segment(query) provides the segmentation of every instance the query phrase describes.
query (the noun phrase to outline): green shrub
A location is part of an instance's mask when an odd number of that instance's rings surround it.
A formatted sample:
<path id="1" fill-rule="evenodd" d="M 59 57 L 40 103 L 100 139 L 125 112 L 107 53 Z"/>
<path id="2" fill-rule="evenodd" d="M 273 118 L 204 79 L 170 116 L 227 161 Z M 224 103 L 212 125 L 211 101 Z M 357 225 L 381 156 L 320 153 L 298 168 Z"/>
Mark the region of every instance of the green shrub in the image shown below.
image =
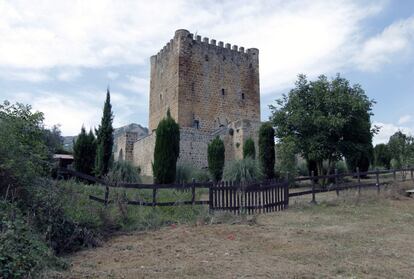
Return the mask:
<path id="1" fill-rule="evenodd" d="M 84 127 L 81 128 L 81 133 L 79 134 L 73 147 L 74 157 L 74 166 L 77 171 L 87 174 L 91 175 L 93 174 L 96 152 L 97 147 L 96 144 L 96 139 L 91 129 L 87 135 Z"/>
<path id="2" fill-rule="evenodd" d="M 251 157 L 249 158 L 255 159 L 256 155 L 255 146 L 253 139 L 249 138 L 245 141 L 243 148 L 243 158 L 246 158 L 244 159 Z"/>
<path id="3" fill-rule="evenodd" d="M 176 183 L 180 183 L 184 182 L 185 183 L 191 183 L 193 178 L 196 182 L 206 182 L 210 180 L 210 176 L 208 172 L 206 170 L 202 170 L 186 164 L 177 164 L 176 171 Z"/>
<path id="4" fill-rule="evenodd" d="M 28 225 L 19 209 L 7 202 L 0 201 L 0 278 L 26 278 L 33 277 L 44 268 L 53 266 L 66 267 L 65 262 L 55 257 L 52 250 L 44 243 L 39 235 Z"/>
<path id="5" fill-rule="evenodd" d="M 209 171 L 214 181 L 220 181 L 222 177 L 223 173 L 224 164 L 225 156 L 225 149 L 223 141 L 217 136 L 208 146 L 208 165 Z"/>
<path id="6" fill-rule="evenodd" d="M 266 178 L 270 179 L 274 178 L 275 172 L 274 173 L 275 161 L 275 145 L 274 141 L 275 139 L 275 133 L 273 128 L 270 123 L 264 123 L 259 130 L 259 158 L 262 170 Z"/>
<path id="7" fill-rule="evenodd" d="M 246 158 L 246 159 L 228 162 L 224 169 L 223 176 L 223 180 L 229 181 L 242 182 L 248 182 L 259 181 L 263 179 L 263 175 L 261 171 L 260 166 L 256 161 L 250 158 Z"/>
<path id="8" fill-rule="evenodd" d="M 78 250 L 83 247 L 93 247 L 98 245 L 99 241 L 99 237 L 94 231 L 89 229 L 86 225 L 75 222 L 66 214 L 64 207 L 67 206 L 65 192 L 54 183 L 46 179 L 38 179 L 30 189 L 31 197 L 31 202 L 29 210 L 32 223 L 36 229 L 43 235 L 46 242 L 57 254 L 61 254 Z M 75 206 L 73 203 L 68 206 Z"/>
<path id="9" fill-rule="evenodd" d="M 179 126 L 171 116 L 170 112 L 168 109 L 166 118 L 160 121 L 156 130 L 156 139 L 154 152 L 154 156 L 153 171 L 155 182 L 163 184 L 173 183 L 175 181 L 176 169 L 176 165 L 179 154 L 180 136 Z"/>
<path id="10" fill-rule="evenodd" d="M 130 162 L 126 161 L 117 161 L 112 164 L 112 166 L 108 174 L 108 178 L 109 178 L 111 182 L 137 183 L 140 183 L 141 181 L 138 168 L 132 165 Z"/>

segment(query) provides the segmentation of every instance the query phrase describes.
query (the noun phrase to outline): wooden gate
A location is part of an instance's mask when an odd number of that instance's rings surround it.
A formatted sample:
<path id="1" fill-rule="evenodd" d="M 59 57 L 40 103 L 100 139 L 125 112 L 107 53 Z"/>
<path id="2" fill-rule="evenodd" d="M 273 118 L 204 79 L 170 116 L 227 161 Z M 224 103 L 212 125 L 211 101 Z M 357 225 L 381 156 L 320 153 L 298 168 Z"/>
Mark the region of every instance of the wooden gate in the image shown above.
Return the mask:
<path id="1" fill-rule="evenodd" d="M 288 206 L 289 200 L 288 183 L 279 183 L 273 182 L 249 184 L 246 185 L 238 183 L 226 182 L 221 183 L 210 186 L 209 193 L 209 202 L 210 210 L 215 211 L 219 210 L 232 212 L 238 214 L 242 213 L 251 214 L 271 212 L 285 210 Z"/>

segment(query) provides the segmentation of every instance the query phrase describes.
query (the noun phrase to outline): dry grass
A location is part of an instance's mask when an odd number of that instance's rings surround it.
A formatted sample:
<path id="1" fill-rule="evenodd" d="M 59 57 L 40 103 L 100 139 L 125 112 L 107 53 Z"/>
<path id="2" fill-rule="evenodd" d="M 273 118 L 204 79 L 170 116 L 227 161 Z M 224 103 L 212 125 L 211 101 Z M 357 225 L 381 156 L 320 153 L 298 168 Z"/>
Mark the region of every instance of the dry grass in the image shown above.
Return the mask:
<path id="1" fill-rule="evenodd" d="M 222 214 L 213 218 L 214 224 L 191 226 L 164 227 L 162 230 L 118 236 L 109 241 L 102 247 L 81 252 L 71 256 L 72 268 L 64 274 L 48 274 L 47 277 L 66 278 L 328 278 L 412 278 L 414 273 L 414 199 L 401 196 L 399 190 L 412 184 L 390 187 L 377 195 L 376 190 L 364 191 L 361 197 L 355 196 L 355 191 L 342 192 L 337 199 L 335 192 L 318 195 L 317 200 L 321 202 L 315 206 L 308 203 L 310 196 L 297 200 L 288 211 L 269 214 L 250 218 L 238 219 Z"/>

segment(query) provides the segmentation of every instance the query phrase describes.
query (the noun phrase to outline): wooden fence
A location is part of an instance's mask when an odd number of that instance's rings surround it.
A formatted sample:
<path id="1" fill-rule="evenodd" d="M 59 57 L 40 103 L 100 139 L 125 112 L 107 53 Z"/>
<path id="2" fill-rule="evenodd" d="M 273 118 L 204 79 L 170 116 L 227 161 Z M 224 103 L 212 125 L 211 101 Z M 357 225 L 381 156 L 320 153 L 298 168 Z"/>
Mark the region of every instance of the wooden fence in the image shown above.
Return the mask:
<path id="1" fill-rule="evenodd" d="M 390 184 L 391 182 L 406 181 L 408 173 L 410 174 L 410 178 L 414 183 L 414 168 L 404 168 L 406 169 L 380 170 L 376 169 L 375 171 L 361 172 L 357 169 L 357 173 L 345 173 L 339 174 L 337 170 L 331 175 L 313 176 L 313 171 L 311 176 L 295 178 L 294 182 L 311 181 L 311 189 L 300 191 L 289 191 L 289 197 L 296 197 L 306 195 L 312 195 L 311 203 L 316 203 L 316 194 L 333 191 L 335 191 L 338 196 L 340 191 L 351 189 L 357 189 L 359 195 L 361 193 L 361 189 L 368 188 L 375 188 L 379 194 L 381 186 Z M 330 179 L 334 181 L 333 183 L 329 183 L 325 186 L 317 185 L 316 181 L 321 180 L 327 180 Z M 392 174 L 392 180 L 385 180 L 381 181 L 381 175 L 389 175 Z M 397 180 L 397 173 L 401 173 L 401 180 Z M 344 182 L 345 178 L 349 178 L 349 182 Z"/>
<path id="2" fill-rule="evenodd" d="M 378 170 L 366 172 L 347 173 L 339 174 L 337 170 L 331 175 L 314 176 L 300 177 L 294 179 L 291 183 L 300 183 L 306 181 L 310 182 L 306 190 L 301 190 L 297 191 L 289 188 L 289 181 L 278 182 L 274 180 L 257 183 L 252 183 L 248 184 L 229 182 L 222 182 L 216 184 L 212 182 L 198 183 L 194 181 L 190 183 L 160 184 L 145 184 L 123 183 L 113 184 L 103 179 L 99 179 L 82 173 L 67 169 L 62 169 L 58 172 L 63 176 L 71 176 L 86 180 L 104 186 L 106 190 L 103 198 L 90 195 L 90 199 L 107 205 L 113 202 L 109 198 L 109 194 L 110 188 L 143 189 L 147 189 L 152 190 L 152 201 L 136 200 L 127 200 L 126 203 L 131 205 L 148 206 L 154 207 L 159 206 L 194 205 L 208 205 L 211 211 L 228 211 L 237 214 L 243 213 L 250 214 L 263 213 L 284 210 L 289 206 L 289 199 L 295 197 L 306 195 L 312 195 L 312 202 L 316 203 L 316 194 L 335 190 L 338 196 L 340 191 L 350 189 L 357 189 L 359 194 L 362 188 L 375 187 L 379 193 L 381 185 L 389 184 L 391 181 L 381 181 L 380 176 L 392 174 L 392 181 L 397 181 L 397 173 L 402 173 L 402 181 L 406 181 L 408 173 L 414 183 L 414 168 L 408 168 L 396 170 Z M 185 191 L 191 191 L 191 199 L 184 201 L 173 201 L 161 202 L 157 200 L 158 192 L 163 189 L 177 189 Z M 196 188 L 201 189 L 208 189 L 208 200 L 196 200 Z M 329 180 L 334 181 L 324 186 L 320 186 L 315 182 L 319 180 Z M 349 179 L 345 183 L 345 178 Z"/>
<path id="3" fill-rule="evenodd" d="M 148 206 L 165 206 L 188 205 L 208 205 L 211 211 L 228 211 L 237 214 L 244 213 L 249 214 L 279 211 L 287 208 L 289 203 L 288 183 L 279 183 L 275 181 L 269 181 L 252 184 L 246 184 L 230 182 L 224 182 L 216 183 L 210 182 L 198 183 L 194 181 L 190 183 L 160 184 L 147 184 L 121 183 L 113 184 L 107 181 L 88 175 L 68 169 L 63 169 L 59 171 L 62 176 L 70 176 L 75 177 L 104 186 L 106 190 L 103 198 L 90 195 L 90 199 L 107 205 L 113 202 L 109 197 L 110 188 L 141 189 L 148 189 L 152 190 L 152 201 L 136 200 L 127 200 L 126 203 L 131 205 Z M 164 189 L 171 189 L 187 191 L 191 191 L 191 200 L 183 201 L 175 201 L 161 202 L 157 200 L 158 192 Z M 196 200 L 196 189 L 203 189 L 208 189 L 208 200 Z"/>

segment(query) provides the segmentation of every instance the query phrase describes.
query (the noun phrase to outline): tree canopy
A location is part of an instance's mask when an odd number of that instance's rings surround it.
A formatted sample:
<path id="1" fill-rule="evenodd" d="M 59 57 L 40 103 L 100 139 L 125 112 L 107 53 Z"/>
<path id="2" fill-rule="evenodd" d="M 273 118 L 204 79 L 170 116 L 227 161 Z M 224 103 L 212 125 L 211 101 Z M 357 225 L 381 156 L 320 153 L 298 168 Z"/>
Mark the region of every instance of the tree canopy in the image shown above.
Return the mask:
<path id="1" fill-rule="evenodd" d="M 253 140 L 252 138 L 248 138 L 245 142 L 243 146 L 243 158 L 248 158 L 255 159 L 256 155 L 255 145 Z"/>
<path id="2" fill-rule="evenodd" d="M 271 119 L 276 130 L 276 136 L 281 142 L 288 141 L 294 142 L 300 154 L 307 160 L 316 162 L 319 174 L 323 171 L 323 160 L 328 161 L 329 169 L 344 156 L 352 168 L 364 165 L 366 159 L 372 152 L 372 138 L 375 130 L 371 128 L 370 118 L 372 114 L 371 112 L 374 101 L 368 99 L 363 89 L 358 84 L 351 86 L 349 81 L 338 75 L 330 81 L 326 76 L 322 75 L 315 81 L 309 81 L 305 75 L 299 75 L 294 87 L 289 93 L 278 100 L 276 106 L 270 105 L 272 114 Z"/>
<path id="3" fill-rule="evenodd" d="M 263 173 L 266 178 L 270 179 L 274 178 L 275 170 L 274 171 L 275 165 L 275 131 L 270 123 L 263 123 L 259 130 L 259 158 Z"/>
<path id="4" fill-rule="evenodd" d="M 114 129 L 112 125 L 113 119 L 112 107 L 110 101 L 110 93 L 109 88 L 107 91 L 105 105 L 104 103 L 103 115 L 101 121 L 101 123 L 96 131 L 97 139 L 97 149 L 95 163 L 95 174 L 100 177 L 101 177 L 107 174 L 110 168 L 112 160 L 112 153 L 114 141 L 113 134 Z"/>
<path id="5" fill-rule="evenodd" d="M 81 132 L 78 136 L 75 143 L 73 148 L 74 156 L 74 166 L 77 171 L 87 174 L 91 175 L 93 174 L 95 158 L 96 154 L 96 139 L 91 129 L 87 135 L 85 128 L 81 127 Z"/>
<path id="6" fill-rule="evenodd" d="M 398 168 L 405 167 L 408 165 L 414 165 L 414 139 L 412 136 L 408 136 L 402 132 L 398 131 L 390 137 L 388 144 L 389 150 L 391 154 L 391 158 L 395 161 L 395 165 L 392 167 Z"/>
<path id="7" fill-rule="evenodd" d="M 179 126 L 171 116 L 169 108 L 166 117 L 160 121 L 157 127 L 156 132 L 156 139 L 154 153 L 153 172 L 156 183 L 166 184 L 175 182 L 177 160 L 179 155 L 180 147 L 180 133 Z"/>
<path id="8" fill-rule="evenodd" d="M 222 178 L 225 160 L 225 147 L 223 141 L 217 136 L 208 146 L 208 165 L 209 171 L 211 175 L 216 182 L 221 180 Z"/>

